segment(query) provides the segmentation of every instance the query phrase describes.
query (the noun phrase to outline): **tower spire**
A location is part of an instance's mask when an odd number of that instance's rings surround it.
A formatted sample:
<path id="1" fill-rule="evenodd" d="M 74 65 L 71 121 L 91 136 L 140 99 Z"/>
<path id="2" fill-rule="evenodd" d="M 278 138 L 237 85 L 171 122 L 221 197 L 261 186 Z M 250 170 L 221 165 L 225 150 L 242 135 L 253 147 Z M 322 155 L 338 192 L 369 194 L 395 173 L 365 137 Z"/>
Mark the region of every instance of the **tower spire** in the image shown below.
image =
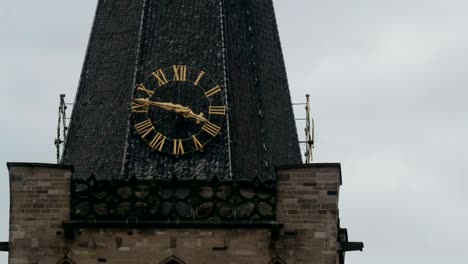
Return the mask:
<path id="1" fill-rule="evenodd" d="M 76 178 L 86 178 L 93 174 L 100 179 L 125 179 L 133 175 L 139 178 L 197 178 L 208 179 L 216 176 L 222 179 L 252 179 L 256 177 L 273 179 L 275 166 L 300 163 L 300 154 L 284 64 L 272 1 L 231 1 L 225 4 L 219 0 L 194 1 L 148 0 L 116 0 L 112 1 L 99 1 L 70 125 L 69 137 L 64 154 L 63 163 L 74 165 Z M 161 103 L 170 103 L 192 110 L 202 122 L 193 122 L 177 113 L 165 110 L 155 104 L 137 106 L 139 98 Z M 150 123 L 145 126 L 146 118 Z"/>

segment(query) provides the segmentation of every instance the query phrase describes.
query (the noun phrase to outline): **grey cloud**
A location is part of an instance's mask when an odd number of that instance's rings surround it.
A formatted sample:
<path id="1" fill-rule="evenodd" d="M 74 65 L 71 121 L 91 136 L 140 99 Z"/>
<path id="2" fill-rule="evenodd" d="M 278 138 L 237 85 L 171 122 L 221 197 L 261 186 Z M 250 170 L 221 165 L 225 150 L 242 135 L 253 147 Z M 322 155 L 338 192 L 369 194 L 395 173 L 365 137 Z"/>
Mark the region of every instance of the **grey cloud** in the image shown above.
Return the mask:
<path id="1" fill-rule="evenodd" d="M 465 13 L 468 3 L 463 1 L 276 1 L 276 6 L 289 77 L 295 102 L 302 100 L 305 93 L 311 93 L 314 113 L 317 123 L 317 142 L 315 153 L 318 161 L 342 161 L 344 182 L 340 198 L 342 223 L 349 228 L 351 238 L 366 241 L 365 253 L 349 253 L 346 263 L 465 263 L 467 256 L 464 238 L 468 233 L 463 221 L 468 215 L 468 199 L 464 187 L 468 182 L 464 174 L 468 168 L 466 157 L 468 125 L 467 87 L 468 36 L 467 19 Z M 301 109 L 297 109 L 296 116 L 303 115 Z"/>

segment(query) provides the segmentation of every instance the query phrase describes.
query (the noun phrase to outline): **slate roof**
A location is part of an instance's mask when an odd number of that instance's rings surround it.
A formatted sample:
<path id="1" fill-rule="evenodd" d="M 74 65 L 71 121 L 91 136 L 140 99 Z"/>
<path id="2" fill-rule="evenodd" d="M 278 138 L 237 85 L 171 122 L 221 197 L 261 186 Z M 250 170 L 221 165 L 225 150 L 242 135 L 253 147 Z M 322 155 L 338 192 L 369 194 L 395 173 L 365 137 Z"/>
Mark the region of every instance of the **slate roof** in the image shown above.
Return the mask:
<path id="1" fill-rule="evenodd" d="M 119 0 L 107 1 L 99 0 L 98 6 L 73 111 L 67 143 L 62 162 L 75 166 L 75 178 L 87 178 L 92 174 L 99 179 L 124 179 L 134 175 L 140 178 L 210 178 L 215 175 L 222 179 L 252 179 L 256 176 L 273 179 L 275 166 L 301 163 L 299 147 L 284 63 L 272 1 L 268 0 L 206 0 L 202 1 L 182 0 Z M 174 64 L 185 64 L 209 72 L 227 92 L 230 115 L 220 133 L 204 152 L 178 157 L 152 152 L 134 131 L 130 110 L 134 87 L 156 69 Z"/>

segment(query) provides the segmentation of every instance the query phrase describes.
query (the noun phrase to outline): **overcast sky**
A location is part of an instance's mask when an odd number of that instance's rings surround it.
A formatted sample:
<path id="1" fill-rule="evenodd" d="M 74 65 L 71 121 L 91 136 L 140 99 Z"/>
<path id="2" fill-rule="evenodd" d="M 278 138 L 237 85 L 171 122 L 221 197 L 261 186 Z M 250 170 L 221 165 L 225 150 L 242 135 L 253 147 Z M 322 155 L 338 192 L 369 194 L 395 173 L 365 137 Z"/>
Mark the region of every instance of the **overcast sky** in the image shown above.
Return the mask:
<path id="1" fill-rule="evenodd" d="M 468 228 L 464 221 L 468 218 L 467 170 L 468 128 L 468 64 L 468 0 L 326 0 L 275 0 L 280 33 L 294 102 L 302 102 L 306 93 L 311 93 L 312 108 L 317 124 L 316 162 L 341 162 L 344 182 L 340 198 L 342 225 L 348 228 L 351 241 L 365 241 L 365 251 L 348 253 L 346 264 L 414 264 L 467 263 Z M 55 163 L 54 137 L 56 131 L 58 95 L 65 92 L 70 102 L 75 94 L 97 0 L 42 0 L 0 1 L 0 119 L 2 126 L 0 133 L 0 205 L 0 241 L 8 241 L 9 193 L 8 173 L 5 165 L 6 161 Z M 7 253 L 0 253 L 0 263 L 6 264 Z M 296 118 L 303 117 L 302 107 L 297 107 Z M 298 123 L 301 135 L 303 123 Z"/>

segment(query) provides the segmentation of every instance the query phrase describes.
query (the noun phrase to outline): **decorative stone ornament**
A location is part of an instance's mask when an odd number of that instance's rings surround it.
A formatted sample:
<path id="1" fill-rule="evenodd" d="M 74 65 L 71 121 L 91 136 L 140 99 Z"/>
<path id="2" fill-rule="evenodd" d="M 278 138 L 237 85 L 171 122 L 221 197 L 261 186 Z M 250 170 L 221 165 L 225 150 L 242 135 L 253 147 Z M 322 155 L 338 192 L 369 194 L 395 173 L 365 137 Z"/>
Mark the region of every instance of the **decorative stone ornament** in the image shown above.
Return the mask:
<path id="1" fill-rule="evenodd" d="M 160 264 L 185 264 L 185 262 L 184 262 L 180 259 L 175 256 L 170 256 L 172 257 L 169 257 L 161 262 Z"/>
<path id="2" fill-rule="evenodd" d="M 74 262 L 69 258 L 67 257 L 69 256 L 66 256 L 64 257 L 56 263 L 59 264 L 75 264 L 75 262 Z"/>

